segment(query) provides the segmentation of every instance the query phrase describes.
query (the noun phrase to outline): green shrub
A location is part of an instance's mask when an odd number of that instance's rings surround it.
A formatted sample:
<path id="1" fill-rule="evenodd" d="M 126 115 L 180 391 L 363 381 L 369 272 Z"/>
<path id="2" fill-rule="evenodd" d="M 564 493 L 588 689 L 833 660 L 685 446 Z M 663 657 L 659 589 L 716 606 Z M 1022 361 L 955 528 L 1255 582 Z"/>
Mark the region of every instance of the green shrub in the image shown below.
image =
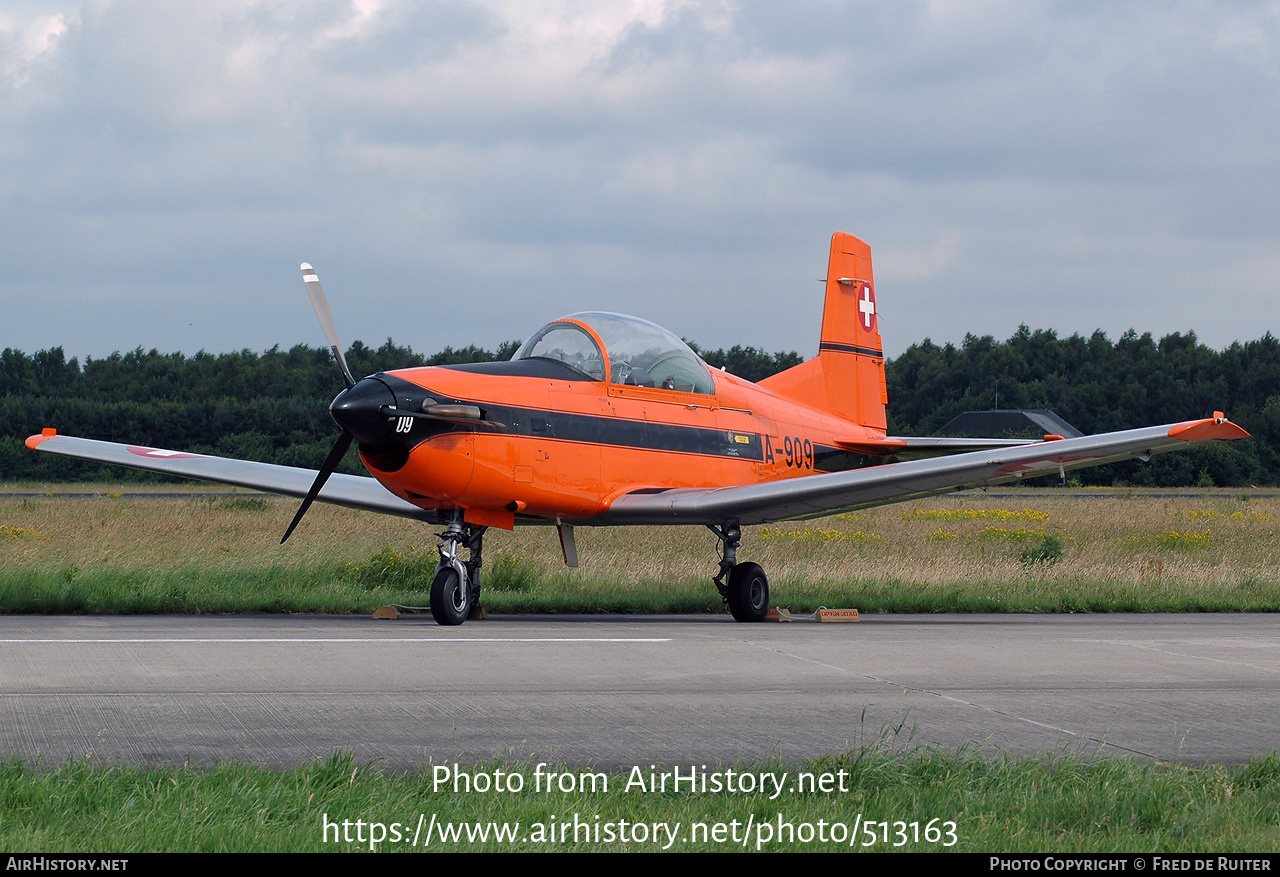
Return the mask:
<path id="1" fill-rule="evenodd" d="M 1032 567 L 1038 564 L 1051 565 L 1061 560 L 1063 552 L 1063 543 L 1060 537 L 1052 534 L 1043 534 L 1038 540 L 1024 546 L 1019 555 L 1019 560 L 1028 567 Z"/>

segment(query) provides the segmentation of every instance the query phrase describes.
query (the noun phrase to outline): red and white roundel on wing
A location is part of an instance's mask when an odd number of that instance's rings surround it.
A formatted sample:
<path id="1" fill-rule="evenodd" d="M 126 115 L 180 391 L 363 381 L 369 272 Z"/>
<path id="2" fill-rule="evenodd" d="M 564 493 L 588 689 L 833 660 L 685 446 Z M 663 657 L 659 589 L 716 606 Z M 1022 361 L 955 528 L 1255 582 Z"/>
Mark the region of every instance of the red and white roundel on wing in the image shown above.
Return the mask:
<path id="1" fill-rule="evenodd" d="M 870 283 L 864 282 L 859 284 L 860 288 L 858 292 L 858 313 L 860 323 L 864 331 L 871 332 L 875 331 L 877 315 L 876 302 L 874 292 Z"/>
<path id="2" fill-rule="evenodd" d="M 180 452 L 136 446 L 126 446 L 129 452 L 139 456 L 162 459 L 175 459 L 200 458 L 205 455 Z"/>

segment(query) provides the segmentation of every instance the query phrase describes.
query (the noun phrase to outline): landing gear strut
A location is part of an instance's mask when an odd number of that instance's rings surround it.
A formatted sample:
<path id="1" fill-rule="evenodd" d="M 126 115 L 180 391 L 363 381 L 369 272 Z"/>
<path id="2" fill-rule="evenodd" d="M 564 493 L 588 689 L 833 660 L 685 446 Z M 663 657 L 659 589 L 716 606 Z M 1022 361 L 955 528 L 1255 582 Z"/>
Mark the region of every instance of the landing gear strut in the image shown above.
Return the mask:
<path id="1" fill-rule="evenodd" d="M 718 573 L 712 580 L 737 622 L 759 622 L 764 620 L 769 608 L 769 591 L 767 578 L 762 568 L 754 562 L 737 563 L 736 555 L 741 539 L 740 527 L 735 523 L 728 523 L 720 527 L 708 525 L 721 541 L 722 551 Z"/>
<path id="2" fill-rule="evenodd" d="M 480 570 L 482 563 L 482 540 L 486 527 L 465 524 L 462 509 L 450 511 L 439 552 L 440 560 L 436 566 L 430 596 L 430 606 L 433 617 L 438 624 L 446 626 L 461 625 L 479 605 L 480 589 Z M 459 550 L 465 546 L 468 552 L 468 558 L 464 563 L 459 556 Z"/>

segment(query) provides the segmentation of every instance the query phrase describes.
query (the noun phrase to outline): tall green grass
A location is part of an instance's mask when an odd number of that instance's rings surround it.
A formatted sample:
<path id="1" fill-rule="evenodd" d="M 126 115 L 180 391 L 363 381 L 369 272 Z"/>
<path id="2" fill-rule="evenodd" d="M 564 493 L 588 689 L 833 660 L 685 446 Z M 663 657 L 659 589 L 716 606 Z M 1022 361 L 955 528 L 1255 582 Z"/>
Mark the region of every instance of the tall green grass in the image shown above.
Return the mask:
<path id="1" fill-rule="evenodd" d="M 1027 760 L 872 747 L 799 765 L 771 762 L 706 767 L 789 774 L 787 790 L 774 800 L 758 794 L 656 793 L 624 789 L 627 773 L 610 773 L 608 792 L 531 792 L 535 764 L 505 760 L 461 767 L 467 771 L 520 771 L 527 783 L 522 793 L 434 790 L 432 763 L 411 775 L 389 774 L 340 753 L 318 763 L 283 771 L 229 763 L 214 768 L 101 766 L 79 760 L 42 770 L 16 760 L 0 764 L 0 846 L 9 851 L 312 851 L 371 848 L 367 828 L 364 843 L 324 840 L 324 823 L 356 822 L 403 823 L 405 841 L 382 843 L 382 850 L 412 849 L 408 840 L 420 814 L 443 822 L 520 823 L 519 841 L 432 843 L 431 849 L 530 851 L 609 849 L 647 851 L 662 844 L 573 842 L 540 843 L 527 839 L 534 824 L 572 820 L 680 823 L 681 839 L 674 851 L 744 849 L 739 843 L 688 842 L 692 823 L 754 823 L 745 849 L 818 850 L 849 846 L 764 837 L 759 824 L 837 822 L 955 822 L 955 850 L 992 852 L 1127 851 L 1174 852 L 1214 851 L 1273 852 L 1280 846 L 1280 762 L 1273 755 L 1243 766 L 1198 768 L 1128 760 L 1091 760 L 1061 755 Z M 799 770 L 844 776 L 845 791 L 797 793 L 793 779 Z M 868 850 L 942 850 L 943 842 L 898 845 L 892 828 L 888 844 L 878 839 Z M 859 850 L 868 837 L 861 831 L 852 847 Z"/>
<path id="2" fill-rule="evenodd" d="M 0 614 L 278 613 L 365 613 L 387 604 L 422 607 L 429 603 L 430 575 L 415 570 L 381 574 L 373 583 L 341 564 L 299 568 L 279 567 L 228 570 L 200 566 L 172 569 L 139 569 L 115 566 L 12 570 L 0 569 Z M 1033 570 L 1019 577 L 976 579 L 948 584 L 922 584 L 893 578 L 813 581 L 781 576 L 772 580 L 773 604 L 794 611 L 811 611 L 819 607 L 854 607 L 865 613 L 1011 612 L 1184 612 L 1277 611 L 1280 607 L 1280 581 L 1256 579 L 1225 586 L 1125 586 L 1085 579 L 1043 579 Z M 708 577 L 676 580 L 612 578 L 566 571 L 553 573 L 519 568 L 519 562 L 499 556 L 483 577 L 482 603 L 489 611 L 503 613 L 717 613 L 727 611 Z"/>
<path id="3" fill-rule="evenodd" d="M 803 612 L 821 605 L 873 612 L 1194 611 L 1280 611 L 1280 502 L 1223 494 L 1189 499 L 1138 496 L 1097 500 L 1038 495 L 994 501 L 948 497 L 803 522 L 746 528 L 740 558 L 761 563 L 769 574 L 774 605 Z M 425 606 L 436 560 L 434 528 L 410 521 L 317 505 L 286 546 L 278 541 L 296 505 L 285 500 L 240 494 L 206 498 L 142 499 L 125 495 L 99 499 L 0 499 L 0 612 L 366 612 L 386 603 Z M 509 533 L 491 529 L 486 537 L 483 604 L 498 612 L 722 612 L 724 607 L 709 580 L 715 569 L 716 541 L 702 527 L 578 528 L 580 569 L 565 569 L 552 528 L 531 526 Z"/>

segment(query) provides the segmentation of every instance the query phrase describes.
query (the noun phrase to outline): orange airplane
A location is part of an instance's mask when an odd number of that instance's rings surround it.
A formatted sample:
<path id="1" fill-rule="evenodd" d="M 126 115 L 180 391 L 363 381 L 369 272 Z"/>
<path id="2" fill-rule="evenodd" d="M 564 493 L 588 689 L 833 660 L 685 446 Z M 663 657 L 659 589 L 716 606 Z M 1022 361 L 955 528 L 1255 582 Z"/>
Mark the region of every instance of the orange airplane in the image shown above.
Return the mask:
<path id="1" fill-rule="evenodd" d="M 580 313 L 550 322 L 532 335 L 509 361 L 401 369 L 355 380 L 347 365 L 332 316 L 314 268 L 301 265 L 305 285 L 346 385 L 329 407 L 342 433 L 319 471 L 56 435 L 52 428 L 26 440 L 36 450 L 301 497 L 303 502 L 285 534 L 286 540 L 314 500 L 445 524 L 429 604 L 438 624 L 460 625 L 479 604 L 482 539 L 487 528 L 539 522 L 557 526 L 566 564 L 577 566 L 574 526 L 692 524 L 708 526 L 721 540 L 719 571 L 712 579 L 736 621 L 761 621 L 769 608 L 769 586 L 761 566 L 737 560 L 742 526 L 819 516 L 1132 458 L 1142 459 L 1200 441 L 1244 438 L 1249 434 L 1216 411 L 1212 418 L 1076 438 L 1045 436 L 1043 441 L 887 436 L 886 381 L 870 247 L 856 237 L 839 232 L 832 237 L 818 357 L 755 384 L 708 366 L 676 335 L 647 321 L 609 313 Z M 333 473 L 353 441 L 372 478 Z"/>

